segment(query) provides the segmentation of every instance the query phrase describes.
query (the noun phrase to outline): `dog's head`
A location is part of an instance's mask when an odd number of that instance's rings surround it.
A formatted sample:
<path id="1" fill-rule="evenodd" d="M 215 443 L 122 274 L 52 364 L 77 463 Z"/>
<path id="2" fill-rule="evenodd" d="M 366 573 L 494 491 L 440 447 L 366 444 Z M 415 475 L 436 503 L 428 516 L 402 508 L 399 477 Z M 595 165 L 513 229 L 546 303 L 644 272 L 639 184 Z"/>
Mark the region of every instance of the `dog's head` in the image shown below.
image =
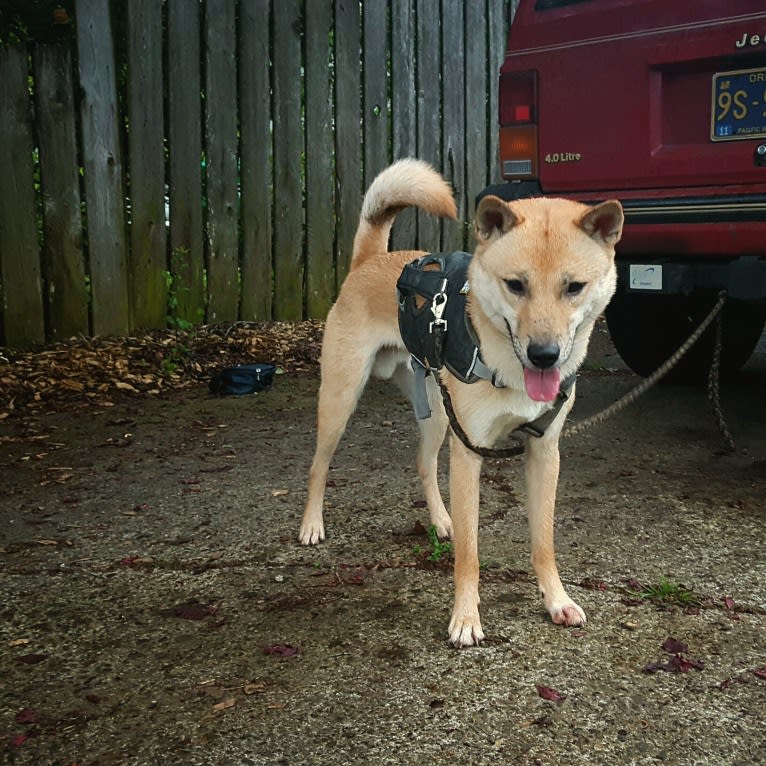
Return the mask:
<path id="1" fill-rule="evenodd" d="M 485 360 L 507 370 L 509 365 L 502 363 L 502 344 L 512 343 L 516 358 L 523 369 L 525 387 L 532 400 L 551 401 L 558 395 L 560 380 L 575 371 L 583 361 L 594 322 L 605 308 L 615 289 L 614 247 L 620 238 L 624 219 L 622 207 L 618 201 L 611 200 L 592 207 L 564 199 L 533 198 L 508 203 L 490 195 L 481 200 L 475 215 L 476 248 L 471 271 L 471 312 L 480 333 Z M 482 328 L 491 325 L 486 353 Z"/>

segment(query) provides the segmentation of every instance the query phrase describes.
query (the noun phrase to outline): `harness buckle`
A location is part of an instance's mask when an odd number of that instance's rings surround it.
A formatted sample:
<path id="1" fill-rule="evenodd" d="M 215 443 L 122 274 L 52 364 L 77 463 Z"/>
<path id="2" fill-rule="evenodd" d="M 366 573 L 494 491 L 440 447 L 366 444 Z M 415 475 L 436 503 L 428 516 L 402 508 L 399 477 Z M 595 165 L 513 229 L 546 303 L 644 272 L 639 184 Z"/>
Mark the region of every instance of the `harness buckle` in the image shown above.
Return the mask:
<path id="1" fill-rule="evenodd" d="M 433 335 L 435 327 L 446 333 L 447 327 L 447 320 L 443 319 L 443 315 L 447 304 L 447 280 L 444 279 L 440 292 L 435 294 L 431 305 L 431 310 L 434 316 L 434 320 L 429 323 L 429 333 Z"/>

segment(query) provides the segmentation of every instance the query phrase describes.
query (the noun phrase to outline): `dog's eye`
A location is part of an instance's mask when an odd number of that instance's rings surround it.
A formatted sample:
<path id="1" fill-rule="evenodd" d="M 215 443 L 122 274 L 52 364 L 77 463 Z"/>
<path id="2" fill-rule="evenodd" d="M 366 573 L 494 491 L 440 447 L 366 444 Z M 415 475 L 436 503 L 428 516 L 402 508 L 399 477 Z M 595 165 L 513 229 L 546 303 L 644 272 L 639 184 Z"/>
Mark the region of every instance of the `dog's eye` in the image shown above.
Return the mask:
<path id="1" fill-rule="evenodd" d="M 525 289 L 524 284 L 521 280 L 517 279 L 510 279 L 504 281 L 509 291 L 515 295 L 520 296 L 525 293 Z"/>
<path id="2" fill-rule="evenodd" d="M 585 287 L 586 283 L 573 281 L 567 285 L 567 295 L 572 296 L 577 296 L 582 292 Z"/>

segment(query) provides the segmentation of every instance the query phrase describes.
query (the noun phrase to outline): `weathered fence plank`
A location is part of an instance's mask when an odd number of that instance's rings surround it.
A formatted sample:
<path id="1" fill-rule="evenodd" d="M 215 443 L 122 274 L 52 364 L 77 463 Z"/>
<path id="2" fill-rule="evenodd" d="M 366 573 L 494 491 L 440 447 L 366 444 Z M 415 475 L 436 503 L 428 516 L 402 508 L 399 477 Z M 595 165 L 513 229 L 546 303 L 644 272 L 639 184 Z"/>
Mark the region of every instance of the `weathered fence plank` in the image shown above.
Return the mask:
<path id="1" fill-rule="evenodd" d="M 466 134 L 465 96 L 466 86 L 465 76 L 464 4 L 464 0 L 442 0 L 442 76 L 443 84 L 442 137 L 443 167 L 445 176 L 453 185 L 458 211 L 458 221 L 444 221 L 442 229 L 442 248 L 446 251 L 461 250 L 464 246 L 464 220 L 466 209 L 465 138 Z"/>
<path id="2" fill-rule="evenodd" d="M 498 84 L 499 70 L 503 62 L 508 32 L 508 28 L 519 0 L 489 0 L 488 9 L 489 51 L 488 59 L 489 83 L 489 113 L 490 147 L 489 169 L 490 175 L 489 182 L 496 183 L 501 181 L 499 157 L 499 118 L 498 107 L 499 99 Z"/>
<path id="3" fill-rule="evenodd" d="M 363 7 L 363 95 L 364 187 L 368 187 L 378 173 L 390 163 L 389 138 L 388 61 L 389 51 L 387 30 L 388 22 L 388 2 L 364 2 Z"/>
<path id="4" fill-rule="evenodd" d="M 129 177 L 131 213 L 129 262 L 132 316 L 132 327 L 142 329 L 166 327 L 168 289 L 165 276 L 167 265 L 165 214 L 165 177 L 157 171 L 164 166 L 163 64 L 162 55 L 162 5 L 154 0 L 129 0 L 127 5 L 129 30 L 128 49 L 129 85 L 128 91 Z"/>
<path id="5" fill-rule="evenodd" d="M 78 165 L 71 51 L 66 45 L 35 45 L 34 54 L 34 69 L 43 207 L 43 256 L 51 338 L 57 340 L 81 333 L 85 335 L 89 333 L 88 310 Z"/>
<path id="6" fill-rule="evenodd" d="M 393 159 L 416 156 L 417 152 L 417 109 L 415 74 L 416 51 L 415 46 L 415 7 L 414 0 L 393 0 L 391 7 L 391 94 Z M 397 217 L 391 237 L 391 249 L 412 249 L 416 244 L 416 221 L 415 210 L 405 210 Z"/>
<path id="7" fill-rule="evenodd" d="M 282 319 L 293 320 L 301 319 L 304 315 L 303 204 L 303 187 L 304 135 L 302 121 L 302 65 L 301 40 L 302 0 L 282 0 L 274 17 L 274 38 L 280 42 L 274 46 L 273 60 L 274 72 L 274 185 L 275 211 L 274 215 L 275 285 L 274 307 L 276 316 Z"/>
<path id="8" fill-rule="evenodd" d="M 336 241 L 336 254 L 338 286 L 348 271 L 353 249 L 353 241 L 357 225 L 363 185 L 361 141 L 361 103 L 360 98 L 361 76 L 361 20 L 358 0 L 335 0 L 335 67 L 336 89 L 335 120 Z"/>
<path id="9" fill-rule="evenodd" d="M 439 0 L 417 0 L 417 58 L 418 62 L 417 75 L 417 156 L 438 168 L 442 169 L 441 135 L 442 125 L 442 105 L 441 94 L 442 88 L 440 32 L 441 21 Z M 441 223 L 426 212 L 417 215 L 419 247 L 436 252 L 440 246 Z"/>
<path id="10" fill-rule="evenodd" d="M 454 185 L 461 221 L 446 223 L 404 210 L 392 233 L 392 247 L 432 249 L 470 247 L 469 226 L 475 193 L 497 178 L 497 75 L 504 51 L 507 21 L 518 0 L 158 0 L 75 0 L 77 40 L 68 60 L 34 50 L 34 83 L 2 81 L 3 94 L 15 91 L 21 121 L 3 120 L 2 136 L 24 134 L 27 144 L 12 150 L 14 138 L 2 142 L 8 172 L 0 176 L 0 265 L 5 304 L 0 310 L 0 342 L 32 337 L 59 338 L 78 332 L 123 334 L 132 330 L 184 323 L 324 317 L 348 270 L 364 188 L 394 157 L 417 156 L 439 168 Z M 25 255 L 11 266 L 10 237 Z M 79 78 L 66 79 L 72 60 L 78 61 Z M 13 98 L 3 97 L 2 115 L 12 112 Z M 110 24 L 109 10 L 119 9 L 120 17 Z M 32 104 L 37 124 L 27 124 Z"/>
<path id="11" fill-rule="evenodd" d="M 466 115 L 464 139 L 466 171 L 465 178 L 466 199 L 465 217 L 467 221 L 472 221 L 475 208 L 474 200 L 476 194 L 486 186 L 489 176 L 489 135 L 492 129 L 489 123 L 490 117 L 488 106 L 488 89 L 496 86 L 496 78 L 487 77 L 487 64 L 488 48 L 486 36 L 467 34 L 471 29 L 487 29 L 487 2 L 472 2 L 465 5 L 466 48 L 465 53 L 465 105 Z M 472 248 L 472 240 L 469 234 L 465 247 Z M 481 87 L 481 82 L 487 82 L 486 87 Z"/>
<path id="12" fill-rule="evenodd" d="M 235 18 L 236 0 L 207 0 L 205 22 L 206 38 L 205 139 L 207 212 L 207 286 L 208 298 L 207 317 L 209 322 L 234 321 L 238 318 L 239 300 L 239 261 L 237 136 L 236 84 L 237 80 Z"/>
<path id="13" fill-rule="evenodd" d="M 327 224 L 333 219 L 334 199 L 333 184 L 327 182 L 333 175 L 332 99 L 330 61 L 332 30 L 332 0 L 312 0 L 311 11 L 306 17 L 306 55 L 309 65 L 305 67 L 306 165 L 306 311 L 309 318 L 323 318 L 331 306 L 336 294 L 333 243 L 333 228 Z"/>
<path id="14" fill-rule="evenodd" d="M 169 271 L 171 275 L 175 306 L 169 305 L 171 320 L 198 323 L 204 320 L 205 312 L 202 204 L 203 195 L 201 173 L 201 126 L 200 3 L 196 0 L 168 0 L 168 122 L 170 230 L 171 253 Z"/>
<path id="15" fill-rule="evenodd" d="M 3 316 L 6 342 L 10 345 L 27 345 L 44 341 L 44 321 L 34 187 L 32 129 L 28 88 L 27 52 L 21 47 L 8 46 L 0 50 L 0 162 L 3 178 L 0 188 L 0 278 L 3 294 Z"/>
<path id="16" fill-rule="evenodd" d="M 270 52 L 269 39 L 270 17 L 268 0 L 243 0 L 240 9 L 240 35 L 241 47 L 240 66 L 241 198 L 242 254 L 242 293 L 241 316 L 245 321 L 272 319 L 272 221 L 273 201 L 272 158 L 271 91 L 269 67 Z"/>
<path id="17" fill-rule="evenodd" d="M 91 289 L 92 329 L 96 335 L 125 335 L 130 330 L 128 288 L 127 249 L 124 204 L 123 168 L 119 137 L 119 120 L 115 78 L 115 62 L 108 0 L 76 0 L 84 175 L 87 212 L 88 257 Z"/>

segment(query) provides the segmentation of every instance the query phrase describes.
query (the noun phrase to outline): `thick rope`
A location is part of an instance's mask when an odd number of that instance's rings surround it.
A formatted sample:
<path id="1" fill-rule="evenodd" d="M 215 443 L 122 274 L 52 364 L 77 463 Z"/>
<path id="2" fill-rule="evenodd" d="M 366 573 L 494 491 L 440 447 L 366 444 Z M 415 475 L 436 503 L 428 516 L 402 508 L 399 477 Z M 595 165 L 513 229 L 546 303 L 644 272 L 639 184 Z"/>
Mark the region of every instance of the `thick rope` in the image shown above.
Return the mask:
<path id="1" fill-rule="evenodd" d="M 720 367 L 723 329 L 722 314 L 719 313 L 717 318 L 714 348 L 712 361 L 708 376 L 708 386 L 707 391 L 720 432 L 726 443 L 729 450 L 733 452 L 736 448 L 733 438 L 724 417 L 720 401 Z"/>
<path id="2" fill-rule="evenodd" d="M 631 404 L 670 371 L 698 340 L 722 309 L 726 300 L 727 295 L 725 291 L 721 291 L 716 304 L 692 334 L 672 356 L 653 373 L 632 390 L 604 410 L 569 427 L 563 432 L 562 436 L 570 437 L 602 422 Z"/>

